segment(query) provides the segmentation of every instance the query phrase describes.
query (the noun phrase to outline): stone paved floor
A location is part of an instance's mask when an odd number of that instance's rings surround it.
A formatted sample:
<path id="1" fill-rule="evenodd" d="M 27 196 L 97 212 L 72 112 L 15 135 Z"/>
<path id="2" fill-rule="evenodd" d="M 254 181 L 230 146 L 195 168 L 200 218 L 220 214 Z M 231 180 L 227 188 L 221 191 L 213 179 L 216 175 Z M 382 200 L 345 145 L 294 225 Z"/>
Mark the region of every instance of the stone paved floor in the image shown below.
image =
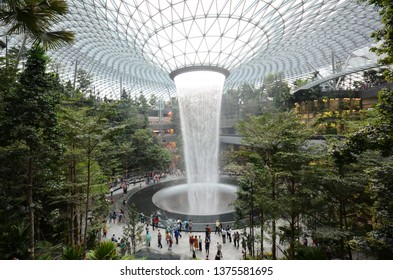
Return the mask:
<path id="1" fill-rule="evenodd" d="M 157 233 L 157 229 L 153 232 L 150 225 L 150 233 L 152 237 L 151 247 L 146 247 L 145 243 L 137 246 L 138 256 L 142 256 L 148 254 L 152 256 L 146 258 L 163 259 L 192 259 L 192 252 L 189 247 L 189 232 L 182 232 L 182 238 L 179 238 L 179 245 L 174 242 L 172 251 L 168 250 L 165 239 L 164 229 L 160 229 L 163 236 L 162 243 L 164 244 L 162 249 L 158 248 Z M 241 247 L 238 249 L 231 243 L 227 239 L 224 245 L 222 241 L 221 235 L 215 234 L 213 229 L 211 236 L 210 250 L 209 259 L 214 259 L 217 249 L 217 242 L 222 243 L 222 250 L 223 260 L 238 260 L 242 259 L 242 252 Z M 113 194 L 114 202 L 111 207 L 111 211 L 119 211 L 122 206 L 123 199 L 126 199 L 132 189 L 138 187 L 146 187 L 145 182 L 140 184 L 137 183 L 135 187 L 131 184 L 128 188 L 128 193 L 126 196 L 121 189 L 115 190 Z M 107 235 L 103 240 L 111 238 L 114 233 L 117 238 L 123 237 L 123 230 L 124 222 L 109 223 L 108 220 L 107 225 L 108 230 Z M 206 255 L 203 243 L 203 252 L 197 251 L 195 256 L 199 259 L 205 259 Z M 201 235 L 204 241 L 205 232 L 198 232 L 197 235 Z M 145 230 L 143 230 L 143 241 L 145 237 Z"/>

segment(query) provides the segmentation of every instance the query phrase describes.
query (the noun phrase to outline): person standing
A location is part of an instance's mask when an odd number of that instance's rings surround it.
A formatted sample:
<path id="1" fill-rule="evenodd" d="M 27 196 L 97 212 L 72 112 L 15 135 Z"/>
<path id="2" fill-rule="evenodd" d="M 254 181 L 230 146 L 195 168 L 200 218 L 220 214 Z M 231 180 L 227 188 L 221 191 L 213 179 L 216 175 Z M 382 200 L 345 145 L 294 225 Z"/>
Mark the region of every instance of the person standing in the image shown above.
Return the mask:
<path id="1" fill-rule="evenodd" d="M 219 220 L 216 220 L 215 226 L 216 226 L 215 230 L 215 234 L 219 233 L 220 235 L 220 224 Z"/>
<path id="2" fill-rule="evenodd" d="M 121 223 L 124 211 L 123 213 L 122 208 L 119 212 L 118 217 L 118 222 Z"/>
<path id="3" fill-rule="evenodd" d="M 113 234 L 111 238 L 111 241 L 117 243 L 117 240 L 115 234 Z"/>
<path id="4" fill-rule="evenodd" d="M 156 214 L 153 218 L 153 222 L 155 226 L 155 228 L 158 228 L 159 220 L 158 216 Z"/>
<path id="5" fill-rule="evenodd" d="M 108 229 L 106 225 L 104 225 L 103 230 L 103 237 L 105 237 L 106 239 L 107 235 Z"/>
<path id="6" fill-rule="evenodd" d="M 221 232 L 222 236 L 222 241 L 224 245 L 226 243 L 227 233 L 225 229 L 226 228 L 222 228 Z"/>
<path id="7" fill-rule="evenodd" d="M 177 221 L 177 223 L 179 230 L 179 231 L 181 237 L 182 226 L 182 222 L 179 218 Z"/>
<path id="8" fill-rule="evenodd" d="M 247 251 L 246 249 L 247 245 L 246 243 L 246 239 L 244 235 L 242 238 L 242 251 L 245 256 Z"/>
<path id="9" fill-rule="evenodd" d="M 179 231 L 180 230 L 176 229 L 174 234 L 175 236 L 176 244 L 178 244 L 179 236 Z"/>
<path id="10" fill-rule="evenodd" d="M 172 240 L 171 236 L 169 236 L 168 245 L 168 250 L 171 251 L 172 251 L 173 239 Z"/>
<path id="11" fill-rule="evenodd" d="M 117 215 L 116 211 L 113 211 L 112 216 L 113 223 L 116 223 Z"/>
<path id="12" fill-rule="evenodd" d="M 222 246 L 218 241 L 217 244 L 217 251 L 215 259 L 218 260 L 216 259 L 220 260 L 222 257 Z"/>
<path id="13" fill-rule="evenodd" d="M 169 233 L 172 239 L 174 238 L 174 229 L 172 225 L 170 225 L 169 229 Z"/>
<path id="14" fill-rule="evenodd" d="M 163 248 L 162 243 L 162 235 L 159 229 L 158 230 L 158 237 L 157 235 L 158 239 L 158 246 L 161 250 L 162 246 Z"/>
<path id="15" fill-rule="evenodd" d="M 202 239 L 200 235 L 199 234 L 199 239 L 198 237 L 199 243 L 199 251 L 202 252 Z"/>
<path id="16" fill-rule="evenodd" d="M 193 251 L 194 242 L 194 238 L 190 232 L 189 237 L 190 252 L 191 251 Z"/>
<path id="17" fill-rule="evenodd" d="M 205 250 L 207 257 L 209 254 L 210 242 L 210 238 L 205 238 Z"/>
<path id="18" fill-rule="evenodd" d="M 194 237 L 194 251 L 197 251 L 199 247 L 199 240 L 196 234 Z"/>
<path id="19" fill-rule="evenodd" d="M 238 243 L 237 234 L 239 232 L 234 232 L 233 235 L 233 239 L 234 247 L 237 247 L 237 241 Z"/>
<path id="20" fill-rule="evenodd" d="M 205 238 L 210 238 L 211 230 L 210 225 L 207 224 L 205 230 Z"/>
<path id="21" fill-rule="evenodd" d="M 149 232 L 147 232 L 146 235 L 145 239 L 146 237 L 146 244 L 149 248 L 151 244 L 151 236 Z"/>

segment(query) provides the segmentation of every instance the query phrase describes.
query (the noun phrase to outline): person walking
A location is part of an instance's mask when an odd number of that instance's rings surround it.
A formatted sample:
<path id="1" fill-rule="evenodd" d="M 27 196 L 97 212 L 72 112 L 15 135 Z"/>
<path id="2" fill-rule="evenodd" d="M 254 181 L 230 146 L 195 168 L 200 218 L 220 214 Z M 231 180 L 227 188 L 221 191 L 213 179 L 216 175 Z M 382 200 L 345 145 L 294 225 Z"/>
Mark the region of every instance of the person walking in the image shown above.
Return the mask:
<path id="1" fill-rule="evenodd" d="M 202 239 L 200 235 L 199 234 L 199 239 L 198 237 L 199 243 L 199 251 L 202 252 Z"/>

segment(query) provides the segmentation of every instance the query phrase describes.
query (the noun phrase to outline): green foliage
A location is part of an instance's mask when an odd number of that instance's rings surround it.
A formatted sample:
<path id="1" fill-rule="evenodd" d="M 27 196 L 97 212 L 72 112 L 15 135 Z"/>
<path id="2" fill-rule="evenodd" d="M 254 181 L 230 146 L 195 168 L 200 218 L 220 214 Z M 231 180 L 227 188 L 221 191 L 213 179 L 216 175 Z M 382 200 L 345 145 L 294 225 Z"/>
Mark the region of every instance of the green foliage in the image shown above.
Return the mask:
<path id="1" fill-rule="evenodd" d="M 391 258 L 393 255 L 393 207 L 392 203 L 393 199 L 393 162 L 387 162 L 378 167 L 373 168 L 370 171 L 372 178 L 369 191 L 373 202 L 372 213 L 373 229 L 369 234 L 369 240 L 372 246 L 378 248 L 378 257 L 383 258 Z"/>
<path id="2" fill-rule="evenodd" d="M 380 57 L 379 63 L 386 65 L 393 65 L 393 42 L 392 38 L 393 26 L 393 13 L 392 4 L 390 0 L 367 0 L 368 3 L 377 7 L 380 13 L 382 20 L 382 28 L 372 34 L 372 36 L 378 44 L 376 47 L 372 48 L 372 51 L 376 52 Z M 385 71 L 385 76 L 388 81 L 393 81 L 393 71 L 388 68 Z"/>
<path id="3" fill-rule="evenodd" d="M 83 247 L 79 246 L 65 246 L 63 249 L 63 254 L 62 252 L 61 259 L 64 260 L 82 260 L 84 256 L 84 254 Z"/>
<path id="4" fill-rule="evenodd" d="M 349 135 L 348 139 L 344 142 L 342 142 L 333 147 L 332 153 L 336 163 L 342 165 L 346 163 L 350 163 L 356 161 L 356 155 L 364 152 L 367 150 L 376 150 L 380 151 L 382 155 L 387 156 L 391 155 L 393 150 L 393 108 L 392 104 L 393 98 L 393 89 L 383 89 L 378 94 L 379 101 L 376 107 L 376 116 L 373 122 L 359 130 Z"/>
<path id="5" fill-rule="evenodd" d="M 141 170 L 152 170 L 158 167 L 161 168 L 168 166 L 172 159 L 172 154 L 166 150 L 160 147 L 157 142 L 159 140 L 155 138 L 151 129 L 137 129 L 131 138 L 136 148 L 134 151 L 133 156 L 134 161 Z"/>
<path id="6" fill-rule="evenodd" d="M 312 247 L 307 246 L 303 246 L 298 244 L 296 247 L 295 258 L 297 260 L 325 260 L 327 259 L 326 254 L 322 248 Z"/>
<path id="7" fill-rule="evenodd" d="M 92 250 L 87 253 L 86 258 L 89 260 L 115 260 L 120 258 L 117 252 L 117 244 L 111 241 L 106 241 L 99 243 L 99 244 L 96 249 Z"/>
<path id="8" fill-rule="evenodd" d="M 158 102 L 157 98 L 154 94 L 150 96 L 149 103 L 150 107 L 155 108 L 157 106 L 157 102 Z"/>
<path id="9" fill-rule="evenodd" d="M 8 28 L 7 34 L 22 34 L 33 39 L 35 45 L 41 44 L 46 48 L 55 48 L 72 42 L 74 38 L 73 32 L 61 30 L 53 32 L 52 27 L 62 19 L 68 12 L 67 2 L 62 0 L 48 0 L 44 1 L 30 0 L 4 0 L 0 12 L 0 22 Z"/>
<path id="10" fill-rule="evenodd" d="M 55 109 L 59 101 L 59 95 L 55 90 L 56 86 L 53 77 L 45 72 L 47 60 L 42 49 L 34 48 L 28 54 L 28 58 L 25 71 L 20 75 L 19 83 L 15 85 L 15 90 L 9 92 L 4 98 L 4 112 L 5 116 L 2 129 L 5 137 L 22 142 L 31 148 L 36 147 L 40 141 L 40 136 L 50 146 L 56 149 L 56 134 L 57 136 Z"/>
<path id="11" fill-rule="evenodd" d="M 25 69 L 18 77 L 18 82 L 9 83 L 9 88 L 5 93 L 3 100 L 3 108 L 0 125 L 1 132 L 0 143 L 6 153 L 1 154 L 8 158 L 10 154 L 19 155 L 11 161 L 1 171 L 13 178 L 16 174 L 12 175 L 7 170 L 12 166 L 20 166 L 18 173 L 21 177 L 16 185 L 15 191 L 11 192 L 26 199 L 25 206 L 29 206 L 30 250 L 34 258 L 33 252 L 35 240 L 34 236 L 33 219 L 35 214 L 39 216 L 46 211 L 50 212 L 51 206 L 42 204 L 41 200 L 45 200 L 47 194 L 46 190 L 57 184 L 58 180 L 56 175 L 57 169 L 56 161 L 62 152 L 59 140 L 58 126 L 56 114 L 56 109 L 59 103 L 59 86 L 57 77 L 46 72 L 47 59 L 42 48 L 36 47 L 28 52 L 27 61 Z M 46 227 L 44 218 L 41 226 Z M 7 183 L 17 182 L 12 179 Z M 28 196 L 24 197 L 26 189 Z M 9 203 L 10 207 L 16 201 Z"/>
<path id="12" fill-rule="evenodd" d="M 264 218 L 264 222 L 273 221 L 272 240 L 274 244 L 277 234 L 273 224 L 280 218 L 288 221 L 290 225 L 289 232 L 286 239 L 291 247 L 291 256 L 294 257 L 294 241 L 300 234 L 296 226 L 300 216 L 308 214 L 307 209 L 309 198 L 307 186 L 301 186 L 305 168 L 312 158 L 305 149 L 306 139 L 311 135 L 311 131 L 302 123 L 293 112 L 269 113 L 257 117 L 252 115 L 246 120 L 239 122 L 237 128 L 243 139 L 244 148 L 237 153 L 236 163 L 242 165 L 241 171 L 242 175 L 239 180 L 239 186 L 238 197 L 235 203 L 235 207 L 239 217 L 243 218 L 251 212 L 262 214 Z"/>
<path id="13" fill-rule="evenodd" d="M 54 245 L 47 241 L 40 241 L 35 244 L 35 259 L 40 260 L 47 260 L 58 259 L 61 251 L 62 244 L 56 244 Z"/>
<path id="14" fill-rule="evenodd" d="M 10 224 L 3 227 L 0 236 L 0 259 L 11 259 L 15 258 L 20 259 L 27 259 L 29 255 L 28 251 L 29 245 L 29 225 L 24 219 L 18 219 L 14 215 L 12 218 L 16 219 Z"/>
<path id="15" fill-rule="evenodd" d="M 91 82 L 92 77 L 86 71 L 82 69 L 79 69 L 77 72 L 77 91 L 83 92 L 84 96 L 88 97 L 93 93 L 92 90 L 92 80 Z"/>
<path id="16" fill-rule="evenodd" d="M 280 111 L 284 111 L 291 107 L 292 103 L 291 100 L 292 98 L 290 94 L 290 89 L 287 83 L 283 80 L 285 76 L 281 73 L 276 74 L 271 74 L 266 77 L 264 82 L 265 84 L 265 89 L 267 97 L 273 98 L 273 103 L 275 108 Z"/>
<path id="17" fill-rule="evenodd" d="M 132 255 L 135 255 L 136 251 L 136 247 L 137 245 L 142 243 L 142 236 L 143 226 L 140 222 L 140 213 L 138 213 L 136 208 L 134 204 L 128 206 L 126 210 L 126 214 L 124 218 L 126 223 L 123 228 L 123 238 L 126 240 L 130 240 L 131 250 Z"/>

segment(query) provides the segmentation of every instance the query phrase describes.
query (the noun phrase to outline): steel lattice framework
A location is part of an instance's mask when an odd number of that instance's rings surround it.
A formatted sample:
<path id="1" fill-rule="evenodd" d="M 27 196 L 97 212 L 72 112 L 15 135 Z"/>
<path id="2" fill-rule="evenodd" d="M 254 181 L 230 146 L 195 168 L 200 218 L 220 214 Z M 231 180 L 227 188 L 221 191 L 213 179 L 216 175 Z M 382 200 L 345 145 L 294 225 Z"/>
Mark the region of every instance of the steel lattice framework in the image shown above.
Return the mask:
<path id="1" fill-rule="evenodd" d="M 282 72 L 287 78 L 303 75 L 330 64 L 332 55 L 344 62 L 351 53 L 372 43 L 370 34 L 381 27 L 379 13 L 372 7 L 360 4 L 355 0 L 246 0 L 101 0 L 68 0 L 70 13 L 60 26 L 76 32 L 76 41 L 73 45 L 62 48 L 51 54 L 64 77 L 72 80 L 76 66 L 83 69 L 93 76 L 94 83 L 98 91 L 113 98 L 118 97 L 121 88 L 137 93 L 163 95 L 174 94 L 174 84 L 168 75 L 173 71 L 184 67 L 197 66 L 212 66 L 225 68 L 231 72 L 226 82 L 226 88 L 236 87 L 242 83 L 261 83 L 267 74 Z"/>

